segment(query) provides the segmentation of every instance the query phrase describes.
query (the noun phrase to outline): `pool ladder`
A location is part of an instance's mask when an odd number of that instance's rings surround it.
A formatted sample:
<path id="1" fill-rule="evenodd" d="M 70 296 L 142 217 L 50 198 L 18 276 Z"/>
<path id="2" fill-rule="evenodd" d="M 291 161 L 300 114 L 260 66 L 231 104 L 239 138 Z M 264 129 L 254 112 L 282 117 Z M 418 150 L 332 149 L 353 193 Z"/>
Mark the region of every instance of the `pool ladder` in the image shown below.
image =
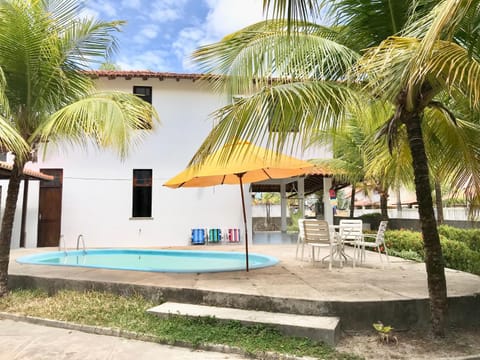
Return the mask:
<path id="1" fill-rule="evenodd" d="M 80 246 L 80 240 L 82 241 L 83 253 L 85 256 L 86 252 L 87 254 L 86 249 L 84 237 L 82 234 L 79 234 L 77 238 L 76 249 L 79 250 Z"/>
<path id="2" fill-rule="evenodd" d="M 82 244 L 83 255 L 87 254 L 85 242 L 83 234 L 79 234 L 77 238 L 76 246 L 76 250 L 80 250 L 80 240 Z M 60 236 L 59 244 L 58 248 L 59 252 L 62 251 L 62 243 L 63 245 L 63 251 L 67 256 L 67 250 L 65 238 L 63 234 L 61 235 Z"/>

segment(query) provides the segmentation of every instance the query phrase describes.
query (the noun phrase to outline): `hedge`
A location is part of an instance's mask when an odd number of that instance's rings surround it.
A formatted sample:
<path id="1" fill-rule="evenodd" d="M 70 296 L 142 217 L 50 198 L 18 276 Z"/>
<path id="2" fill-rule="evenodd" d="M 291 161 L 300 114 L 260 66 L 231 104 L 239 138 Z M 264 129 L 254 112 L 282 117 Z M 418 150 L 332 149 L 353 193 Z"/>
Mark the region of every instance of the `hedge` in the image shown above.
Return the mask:
<path id="1" fill-rule="evenodd" d="M 440 239 L 446 268 L 447 267 L 480 275 L 480 251 L 474 250 L 467 245 L 468 241 L 463 236 L 460 241 L 449 239 L 444 235 L 446 230 L 441 232 Z M 409 231 L 405 230 L 392 230 L 386 232 L 385 239 L 388 249 L 392 250 L 392 254 L 399 256 L 406 255 L 405 257 L 411 259 L 415 259 L 417 254 L 419 259 L 424 259 L 424 253 L 422 236 L 420 232 Z M 448 230 L 450 236 L 456 232 Z"/>
<path id="2" fill-rule="evenodd" d="M 444 236 L 448 239 L 458 241 L 463 243 L 467 245 L 470 249 L 475 251 L 480 252 L 480 229 L 463 229 L 457 228 L 450 226 L 444 225 L 438 226 L 439 234 Z"/>

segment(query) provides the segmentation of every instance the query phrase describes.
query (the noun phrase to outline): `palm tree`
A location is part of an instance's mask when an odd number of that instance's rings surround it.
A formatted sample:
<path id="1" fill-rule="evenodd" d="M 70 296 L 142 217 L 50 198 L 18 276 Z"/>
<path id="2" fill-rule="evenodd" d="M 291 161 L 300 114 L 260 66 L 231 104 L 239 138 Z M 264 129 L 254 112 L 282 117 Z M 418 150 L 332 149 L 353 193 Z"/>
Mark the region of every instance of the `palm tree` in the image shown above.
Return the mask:
<path id="1" fill-rule="evenodd" d="M 393 109 L 384 131 L 391 149 L 399 142 L 398 132 L 405 132 L 411 155 L 425 250 L 433 334 L 444 335 L 447 303 L 443 258 L 433 210 L 428 163 L 423 135 L 428 124 L 424 117 L 425 111 L 436 110 L 449 120 L 452 113 L 440 100 L 448 92 L 455 104 L 467 95 L 470 110 L 480 100 L 478 88 L 480 72 L 477 60 L 479 44 L 475 36 L 479 1 L 467 0 L 422 1 L 396 2 L 389 0 L 362 3 L 347 0 L 325 1 L 338 15 L 337 27 L 328 29 L 306 21 L 309 14 L 319 15 L 319 2 L 311 0 L 264 0 L 265 8 L 271 9 L 276 17 L 288 19 L 262 22 L 225 37 L 221 42 L 201 48 L 193 56 L 206 72 L 227 75 L 216 78 L 218 87 L 233 94 L 244 93 L 249 94 L 240 101 L 219 110 L 213 115 L 219 122 L 202 145 L 192 161 L 197 162 L 224 142 L 240 137 L 259 142 L 264 140 L 279 150 L 308 143 L 308 139 L 320 129 L 335 128 L 348 117 L 349 106 L 361 105 L 358 94 L 389 102 Z M 458 172 L 450 171 L 452 184 L 468 188 L 467 194 L 478 202 L 480 191 L 478 151 L 471 151 L 472 142 L 463 144 L 454 142 L 444 144 L 443 150 L 450 159 L 463 159 L 445 167 Z M 375 46 L 367 52 L 351 67 L 358 57 L 355 37 L 363 32 L 366 38 L 362 46 Z M 472 115 L 463 119 L 468 127 L 475 127 Z M 269 133 L 267 125 L 273 123 L 278 131 Z M 355 4 L 366 11 L 348 11 Z M 382 38 L 372 39 L 370 35 L 378 33 L 382 29 Z M 450 140 L 459 139 L 464 135 L 453 135 L 443 139 Z M 470 148 L 469 155 L 455 150 Z M 451 133 L 457 133 L 458 127 L 449 126 Z M 401 37 L 388 37 L 402 30 Z M 405 8 L 398 10 L 392 6 L 400 6 L 405 2 Z M 348 78 L 356 80 L 350 83 L 344 82 Z M 292 134 L 291 129 L 300 129 Z"/>
<path id="2" fill-rule="evenodd" d="M 7 0 L 0 3 L 0 72 L 3 76 L 0 82 L 0 116 L 2 145 L 16 154 L 10 179 L 0 235 L 0 296 L 6 294 L 11 235 L 19 187 L 25 163 L 30 160 L 25 154 L 33 154 L 41 146 L 46 147 L 47 143 L 62 139 L 84 145 L 90 141 L 101 147 L 112 147 L 122 157 L 126 156 L 129 147 L 138 141 L 143 132 L 133 131 L 140 128 L 145 119 L 157 119 L 157 115 L 149 104 L 132 94 L 95 92 L 93 81 L 85 71 L 89 62 L 96 59 L 101 63 L 110 52 L 117 47 L 112 33 L 118 30 L 122 22 L 105 22 L 79 17 L 80 6 L 76 2 L 67 0 Z"/>

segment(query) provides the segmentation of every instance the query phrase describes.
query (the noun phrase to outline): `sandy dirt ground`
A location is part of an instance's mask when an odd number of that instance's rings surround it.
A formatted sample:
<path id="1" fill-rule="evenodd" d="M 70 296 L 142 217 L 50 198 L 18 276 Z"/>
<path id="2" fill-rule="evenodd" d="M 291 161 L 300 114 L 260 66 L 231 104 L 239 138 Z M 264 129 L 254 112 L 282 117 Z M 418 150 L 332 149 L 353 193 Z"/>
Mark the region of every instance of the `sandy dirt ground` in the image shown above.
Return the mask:
<path id="1" fill-rule="evenodd" d="M 356 354 L 361 356 L 368 360 L 409 359 L 454 359 L 459 358 L 480 359 L 480 329 L 450 329 L 444 339 L 435 339 L 427 333 L 423 333 L 416 331 L 392 332 L 398 341 L 391 340 L 387 343 L 380 340 L 379 335 L 375 331 L 358 333 L 344 333 L 341 340 L 337 346 L 337 350 Z"/>

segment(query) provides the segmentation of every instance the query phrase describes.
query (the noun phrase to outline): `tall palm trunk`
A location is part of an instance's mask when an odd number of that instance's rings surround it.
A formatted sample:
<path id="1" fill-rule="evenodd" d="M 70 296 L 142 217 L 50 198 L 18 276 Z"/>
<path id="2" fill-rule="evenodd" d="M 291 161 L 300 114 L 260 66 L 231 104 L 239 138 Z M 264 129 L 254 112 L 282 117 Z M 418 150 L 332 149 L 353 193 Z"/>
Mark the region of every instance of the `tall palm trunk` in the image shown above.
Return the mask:
<path id="1" fill-rule="evenodd" d="M 383 190 L 381 191 L 380 192 L 380 201 L 381 215 L 383 220 L 388 220 L 388 190 Z"/>
<path id="2" fill-rule="evenodd" d="M 437 222 L 439 225 L 443 223 L 444 222 L 443 207 L 441 184 L 438 178 L 436 177 L 434 182 L 435 194 L 435 199 L 437 214 Z"/>
<path id="3" fill-rule="evenodd" d="M 14 220 L 19 190 L 19 186 L 22 178 L 24 162 L 15 159 L 8 184 L 8 190 L 4 213 L 1 226 L 0 237 L 0 297 L 4 296 L 8 291 L 8 270 L 11 240 Z"/>
<path id="4" fill-rule="evenodd" d="M 354 183 L 352 183 L 351 195 L 350 210 L 350 218 L 354 218 L 355 202 L 356 188 Z"/>
<path id="5" fill-rule="evenodd" d="M 406 125 L 410 150 L 412 156 L 417 200 L 425 253 L 425 260 L 430 303 L 432 325 L 432 329 L 435 336 L 444 336 L 445 330 L 447 311 L 447 294 L 443 255 L 435 217 L 433 209 L 432 193 L 429 178 L 428 161 L 426 156 L 421 126 L 421 114 L 417 112 L 409 112 L 403 111 L 402 122 Z"/>

